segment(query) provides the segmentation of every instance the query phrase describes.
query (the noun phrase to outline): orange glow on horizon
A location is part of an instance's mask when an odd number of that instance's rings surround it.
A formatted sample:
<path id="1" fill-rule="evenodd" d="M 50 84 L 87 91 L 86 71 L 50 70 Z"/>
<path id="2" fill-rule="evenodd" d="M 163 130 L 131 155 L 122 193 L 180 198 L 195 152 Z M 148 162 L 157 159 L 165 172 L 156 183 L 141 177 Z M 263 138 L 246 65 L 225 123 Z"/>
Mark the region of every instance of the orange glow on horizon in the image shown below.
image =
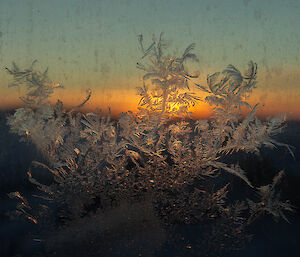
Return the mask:
<path id="1" fill-rule="evenodd" d="M 264 71 L 259 73 L 257 87 L 249 99 L 249 103 L 253 106 L 257 103 L 259 103 L 257 111 L 258 116 L 264 118 L 282 113 L 286 113 L 289 120 L 300 120 L 300 91 L 298 85 L 298 81 L 300 81 L 300 74 L 297 67 L 287 67 L 282 73 L 275 74 Z M 138 78 L 134 76 L 130 77 L 124 77 L 117 79 L 113 78 L 106 81 L 100 81 L 98 85 L 96 82 L 88 84 L 91 89 L 92 93 L 90 100 L 80 110 L 84 112 L 94 111 L 98 108 L 107 113 L 109 107 L 113 117 L 118 118 L 122 112 L 130 111 L 134 113 L 138 112 L 138 105 L 140 97 L 136 89 L 137 86 L 142 86 Z M 56 89 L 51 99 L 51 104 L 55 104 L 57 99 L 61 100 L 66 108 L 70 109 L 80 104 L 85 100 L 87 95 L 86 90 L 81 83 L 72 85 L 70 81 L 70 85 L 65 84 L 65 89 Z M 25 93 L 24 88 L 20 87 L 7 88 L 7 86 L 2 86 L 0 97 L 0 110 L 11 110 L 24 106 L 19 97 Z M 189 110 L 193 118 L 208 118 L 212 113 L 212 107 L 202 101 L 198 101 L 196 105 Z M 202 92 L 195 87 L 191 87 L 191 91 L 201 98 L 205 97 Z M 202 85 L 206 85 L 206 77 L 202 75 L 198 84 Z M 58 87 L 59 83 L 52 85 Z M 203 74 L 208 74 L 208 72 L 203 72 Z M 9 84 L 9 79 L 6 84 Z"/>
<path id="2" fill-rule="evenodd" d="M 135 89 L 131 90 L 119 90 L 115 89 L 103 94 L 101 93 L 93 92 L 90 100 L 79 110 L 83 112 L 95 111 L 100 108 L 103 113 L 107 114 L 109 108 L 113 118 L 118 118 L 122 112 L 130 111 L 136 113 L 138 110 L 139 95 L 136 93 Z M 287 113 L 287 119 L 296 120 L 300 120 L 300 102 L 296 101 L 297 97 L 293 99 L 287 100 L 284 102 L 281 98 L 281 103 L 277 105 L 279 94 L 274 92 L 269 94 L 268 97 L 264 97 L 262 93 L 255 94 L 249 101 L 250 105 L 255 105 L 256 103 L 260 103 L 257 110 L 257 115 L 262 118 L 264 118 L 282 113 Z M 62 101 L 66 109 L 70 109 L 82 103 L 86 98 L 86 93 L 82 90 L 76 90 L 70 94 L 61 90 L 59 94 L 55 93 L 51 99 L 51 104 L 55 104 L 58 99 Z M 212 113 L 212 107 L 200 100 L 194 106 L 189 109 L 191 113 L 192 118 L 209 118 Z M 16 94 L 6 95 L 5 101 L 0 101 L 0 110 L 10 110 L 22 107 L 23 105 L 21 101 Z"/>

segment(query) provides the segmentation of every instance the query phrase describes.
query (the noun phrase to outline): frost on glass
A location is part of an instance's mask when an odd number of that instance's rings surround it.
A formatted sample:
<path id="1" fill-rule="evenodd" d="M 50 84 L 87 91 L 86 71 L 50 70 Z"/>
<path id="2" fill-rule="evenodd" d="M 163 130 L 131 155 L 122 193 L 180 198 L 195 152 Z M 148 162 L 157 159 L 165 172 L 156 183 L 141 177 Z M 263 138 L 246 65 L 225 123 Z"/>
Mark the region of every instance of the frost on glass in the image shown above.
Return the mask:
<path id="1" fill-rule="evenodd" d="M 198 243 L 199 247 L 220 253 L 225 249 L 240 248 L 249 238 L 245 232 L 247 226 L 264 214 L 271 214 L 276 220 L 281 217 L 287 221 L 285 211 L 293 211 L 292 205 L 280 199 L 277 185 L 284 172 L 279 172 L 270 184 L 259 187 L 252 185 L 247 173 L 236 163 L 229 161 L 227 157 L 239 152 L 259 154 L 263 146 L 267 147 L 284 146 L 293 154 L 289 146 L 275 140 L 274 135 L 280 133 L 285 126 L 285 114 L 262 121 L 255 114 L 259 104 L 252 106 L 246 101 L 256 87 L 257 64 L 251 61 L 247 70 L 243 74 L 235 66 L 229 65 L 222 71 L 208 76 L 206 85 L 200 85 L 195 82 L 198 76 L 190 73 L 186 70 L 186 62 L 199 62 L 194 52 L 195 44 L 189 45 L 180 56 L 172 56 L 165 54 L 166 44 L 161 35 L 148 46 L 144 44 L 143 36 L 139 35 L 138 39 L 141 55 L 136 67 L 146 72 L 143 76 L 141 86 L 137 89 L 140 96 L 137 113 L 125 112 L 117 121 L 99 112 L 80 113 L 80 109 L 91 97 L 90 90 L 82 103 L 67 111 L 60 100 L 52 107 L 48 100 L 54 90 L 62 86 L 48 79 L 47 71 L 41 72 L 35 71 L 33 65 L 24 71 L 14 63 L 7 71 L 14 79 L 12 86 L 25 86 L 28 92 L 21 98 L 25 107 L 17 109 L 7 120 L 12 132 L 18 134 L 22 140 L 32 142 L 43 155 L 44 162 L 33 161 L 28 172 L 28 178 L 40 191 L 39 196 L 41 203 L 33 209 L 19 192 L 11 192 L 9 196 L 20 200 L 16 213 L 38 224 L 49 247 L 54 247 L 50 231 L 57 229 L 63 232 L 66 226 L 71 230 L 79 224 L 93 222 L 104 213 L 120 207 L 125 202 L 130 206 L 146 202 L 153 213 L 151 217 L 161 229 L 169 229 L 179 224 L 210 224 L 211 228 L 205 231 Z M 252 188 L 253 198 L 236 201 L 226 197 L 230 187 L 227 174 L 238 177 L 245 186 Z M 199 101 L 206 101 L 211 107 L 214 113 L 210 119 L 191 119 L 190 110 Z M 51 183 L 44 184 L 36 179 L 30 170 L 38 168 L 48 171 L 52 176 Z M 85 227 L 87 235 L 100 236 L 87 225 Z M 221 243 L 214 244 L 210 237 L 217 237 Z M 199 89 L 197 94 L 190 91 L 191 86 Z M 224 234 L 228 235 L 225 241 Z"/>

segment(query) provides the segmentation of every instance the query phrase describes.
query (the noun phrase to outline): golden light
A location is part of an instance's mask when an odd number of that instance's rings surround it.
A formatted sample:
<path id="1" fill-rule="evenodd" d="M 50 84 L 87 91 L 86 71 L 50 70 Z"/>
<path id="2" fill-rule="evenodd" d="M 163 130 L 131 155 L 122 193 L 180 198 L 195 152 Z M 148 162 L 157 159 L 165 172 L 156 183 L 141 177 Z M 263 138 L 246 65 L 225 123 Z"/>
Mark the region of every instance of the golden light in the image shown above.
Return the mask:
<path id="1" fill-rule="evenodd" d="M 28 216 L 27 218 L 32 221 L 36 224 L 38 223 L 36 219 L 32 217 Z"/>
<path id="2" fill-rule="evenodd" d="M 61 84 L 59 83 L 51 83 L 52 87 L 55 88 L 61 87 Z"/>
<path id="3" fill-rule="evenodd" d="M 170 112 L 178 112 L 179 111 L 181 106 L 184 106 L 182 104 L 178 103 L 173 103 L 171 107 L 170 108 Z"/>

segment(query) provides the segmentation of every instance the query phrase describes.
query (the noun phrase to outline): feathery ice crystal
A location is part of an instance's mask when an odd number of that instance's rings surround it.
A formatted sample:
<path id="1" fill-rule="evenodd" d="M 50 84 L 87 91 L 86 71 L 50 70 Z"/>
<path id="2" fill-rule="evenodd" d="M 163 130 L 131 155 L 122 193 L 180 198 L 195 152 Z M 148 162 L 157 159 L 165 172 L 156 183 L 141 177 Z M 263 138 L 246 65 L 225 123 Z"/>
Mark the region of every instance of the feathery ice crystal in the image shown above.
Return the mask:
<path id="1" fill-rule="evenodd" d="M 166 44 L 161 35 L 158 40 L 154 39 L 148 48 L 144 46 L 143 38 L 141 34 L 138 38 L 142 57 L 136 66 L 145 72 L 141 87 L 137 88 L 140 95 L 138 113 L 129 112 L 123 113 L 119 120 L 111 120 L 110 115 L 104 115 L 100 112 L 81 113 L 77 111 L 92 97 L 90 90 L 84 102 L 68 112 L 59 99 L 54 107 L 47 101 L 54 91 L 62 85 L 53 83 L 48 77 L 47 70 L 43 72 L 35 71 L 33 65 L 28 69 L 22 70 L 15 64 L 8 71 L 14 79 L 13 86 L 27 86 L 27 95 L 21 98 L 25 107 L 17 109 L 12 116 L 8 117 L 8 123 L 12 132 L 17 134 L 24 140 L 32 142 L 44 156 L 45 163 L 33 161 L 28 174 L 29 180 L 39 188 L 42 204 L 34 210 L 18 191 L 9 195 L 19 199 L 18 212 L 43 227 L 51 221 L 56 227 L 58 216 L 61 223 L 71 226 L 76 221 L 87 218 L 93 212 L 115 208 L 125 201 L 132 203 L 147 200 L 153 207 L 155 214 L 166 228 L 178 224 L 199 224 L 209 220 L 214 221 L 214 226 L 224 229 L 231 239 L 227 243 L 231 245 L 239 241 L 246 227 L 262 214 L 267 213 L 279 218 L 287 219 L 283 211 L 292 211 L 293 207 L 289 203 L 280 201 L 279 194 L 275 194 L 275 186 L 284 173 L 280 171 L 271 184 L 255 188 L 247 177 L 247 173 L 236 163 L 225 162 L 226 157 L 237 152 L 258 153 L 262 147 L 286 146 L 292 152 L 289 146 L 275 141 L 273 136 L 281 132 L 285 124 L 285 116 L 281 115 L 262 121 L 254 114 L 259 105 L 251 106 L 246 100 L 256 86 L 257 64 L 250 61 L 248 70 L 243 74 L 231 64 L 222 72 L 217 72 L 207 77 L 207 86 L 196 84 L 197 75 L 189 74 L 185 67 L 186 62 L 191 61 L 198 62 L 197 56 L 193 52 L 195 44 L 189 45 L 180 57 L 165 55 Z M 227 200 L 228 182 L 219 184 L 227 178 L 226 173 L 237 176 L 257 193 L 261 199 L 247 199 L 241 202 Z M 199 101 L 205 101 L 213 108 L 212 118 L 194 120 L 190 118 L 189 108 L 195 105 Z M 53 182 L 47 185 L 37 181 L 31 171 L 35 165 L 52 173 Z M 203 99 L 189 90 L 192 85 L 207 97 Z M 240 113 L 242 109 L 247 111 L 245 116 Z M 210 236 L 217 232 L 212 229 Z"/>

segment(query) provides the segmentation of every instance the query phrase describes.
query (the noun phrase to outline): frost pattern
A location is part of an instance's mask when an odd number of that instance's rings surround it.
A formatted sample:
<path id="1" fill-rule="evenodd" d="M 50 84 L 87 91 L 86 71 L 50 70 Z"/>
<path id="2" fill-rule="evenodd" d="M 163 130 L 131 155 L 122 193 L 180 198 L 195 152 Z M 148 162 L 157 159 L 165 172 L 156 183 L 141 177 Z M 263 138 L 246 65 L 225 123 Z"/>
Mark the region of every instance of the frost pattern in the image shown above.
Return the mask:
<path id="1" fill-rule="evenodd" d="M 94 210 L 104 210 L 116 207 L 123 201 L 135 202 L 144 199 L 150 200 L 162 224 L 168 226 L 180 223 L 194 224 L 208 220 L 216 221 L 222 228 L 230 229 L 232 240 L 236 240 L 244 228 L 262 214 L 268 213 L 277 218 L 281 217 L 287 220 L 283 211 L 294 211 L 289 203 L 281 202 L 274 190 L 283 172 L 279 172 L 270 185 L 254 188 L 246 173 L 238 164 L 227 163 L 225 157 L 236 152 L 259 153 L 262 147 L 284 146 L 292 153 L 290 146 L 273 140 L 273 136 L 281 132 L 285 125 L 285 116 L 281 115 L 262 121 L 254 114 L 260 105 L 251 106 L 246 100 L 256 86 L 257 64 L 251 61 L 248 69 L 243 74 L 231 64 L 223 71 L 207 76 L 207 85 L 200 85 L 195 82 L 198 76 L 187 72 L 185 65 L 188 61 L 198 62 L 197 56 L 193 52 L 195 44 L 189 45 L 180 57 L 165 55 L 166 44 L 161 34 L 158 40 L 154 38 L 150 46 L 145 47 L 142 34 L 138 38 L 142 57 L 136 66 L 145 72 L 142 81 L 142 86 L 138 88 L 140 99 L 137 113 L 126 112 L 116 121 L 98 111 L 84 114 L 77 111 L 90 99 L 92 93 L 88 90 L 86 100 L 71 110 L 66 110 L 59 99 L 54 107 L 49 104 L 48 99 L 56 88 L 61 86 L 48 80 L 47 71 L 41 73 L 33 70 L 33 66 L 22 71 L 15 63 L 8 71 L 14 78 L 14 86 L 26 86 L 28 90 L 26 96 L 20 98 L 26 105 L 16 110 L 13 116 L 8 117 L 8 123 L 12 132 L 17 134 L 24 140 L 32 142 L 44 156 L 45 162 L 33 162 L 28 173 L 30 181 L 40 189 L 40 198 L 45 202 L 36 210 L 31 208 L 25 198 L 18 192 L 14 192 L 9 195 L 22 201 L 17 210 L 30 219 L 42 224 L 54 221 L 58 215 L 62 223 L 71 225 L 72 221 L 87 217 Z M 228 183 L 218 188 L 214 186 L 222 175 L 227 173 L 238 177 L 260 195 L 262 201 L 256 202 L 250 199 L 245 202 L 230 203 L 227 198 Z M 209 103 L 213 110 L 211 119 L 190 120 L 189 108 L 201 100 Z M 37 181 L 30 170 L 37 166 L 52 173 L 53 183 L 45 185 Z M 196 86 L 206 97 L 202 98 L 190 91 L 190 86 Z M 51 206 L 55 206 L 59 213 L 51 212 Z M 242 116 L 242 109 L 247 114 Z M 224 222 L 221 226 L 217 220 Z"/>

